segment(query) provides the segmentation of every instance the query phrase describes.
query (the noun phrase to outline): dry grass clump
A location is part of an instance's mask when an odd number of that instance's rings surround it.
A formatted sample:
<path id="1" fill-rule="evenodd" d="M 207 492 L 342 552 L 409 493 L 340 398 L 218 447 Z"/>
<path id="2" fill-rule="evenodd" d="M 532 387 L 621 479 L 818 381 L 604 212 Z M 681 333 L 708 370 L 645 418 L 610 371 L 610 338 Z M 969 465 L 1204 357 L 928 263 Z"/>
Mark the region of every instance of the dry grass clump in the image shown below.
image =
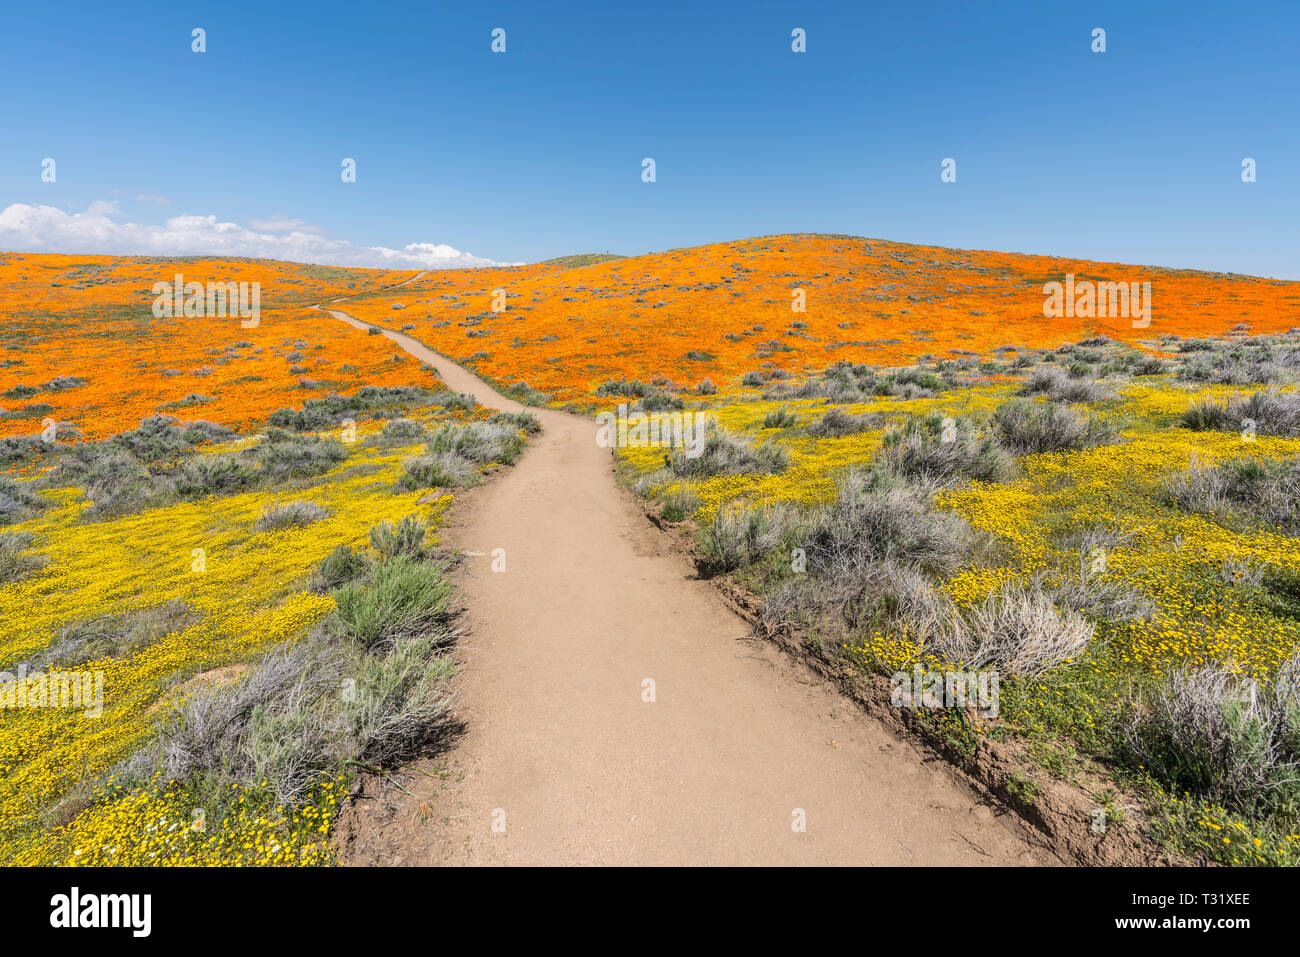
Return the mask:
<path id="1" fill-rule="evenodd" d="M 1034 369 L 1026 379 L 1020 394 L 1028 396 L 1045 396 L 1059 402 L 1078 403 L 1087 403 L 1113 398 L 1114 392 L 1100 384 L 1085 377 L 1069 375 L 1065 370 L 1055 366 L 1041 366 Z"/>
<path id="2" fill-rule="evenodd" d="M 755 447 L 740 437 L 724 429 L 714 429 L 709 432 L 700 454 L 692 457 L 687 449 L 676 449 L 671 453 L 669 468 L 674 475 L 697 480 L 714 476 L 762 473 L 780 473 L 789 466 L 789 453 L 782 445 L 769 442 Z"/>
<path id="3" fill-rule="evenodd" d="M 782 505 L 766 508 L 744 506 L 720 509 L 700 530 L 700 542 L 704 553 L 716 570 L 724 572 L 761 561 L 781 543 L 794 527 L 797 520 L 795 509 Z"/>
<path id="4" fill-rule="evenodd" d="M 0 533 L 0 585 L 16 582 L 41 569 L 46 565 L 47 559 L 42 555 L 28 551 L 34 540 L 30 533 L 20 532 Z"/>
<path id="5" fill-rule="evenodd" d="M 992 666 L 1022 678 L 1038 677 L 1077 657 L 1088 645 L 1095 633 L 1095 627 L 1075 612 L 1059 609 L 1051 593 L 1035 584 L 1009 583 L 994 591 L 981 603 L 954 617 L 947 627 L 940 627 L 930 637 L 930 647 L 946 660 L 974 669 Z"/>
<path id="6" fill-rule="evenodd" d="M 303 528 L 328 516 L 327 509 L 315 502 L 300 500 L 272 505 L 264 509 L 254 526 L 255 530 L 261 532 L 281 530 L 288 528 Z"/>
<path id="7" fill-rule="evenodd" d="M 1196 431 L 1246 432 L 1252 430 L 1255 434 L 1277 436 L 1300 436 L 1300 394 L 1282 392 L 1270 389 L 1255 392 L 1246 399 L 1234 398 L 1224 402 L 1209 400 L 1194 403 L 1181 417 L 1180 424 Z"/>
<path id="8" fill-rule="evenodd" d="M 1300 457 L 1289 461 L 1254 458 L 1227 461 L 1214 466 L 1195 463 L 1186 471 L 1165 478 L 1164 489 L 1170 500 L 1187 511 L 1231 521 L 1252 520 L 1290 530 L 1300 529 Z"/>
<path id="9" fill-rule="evenodd" d="M 33 492 L 31 482 L 20 482 L 0 475 L 0 525 L 13 524 L 29 518 L 49 505 L 48 501 Z"/>
<path id="10" fill-rule="evenodd" d="M 1124 728 L 1128 746 L 1137 759 L 1176 793 L 1188 791 L 1245 813 L 1264 811 L 1294 815 L 1300 811 L 1300 652 L 1294 652 L 1267 683 L 1244 678 L 1237 669 L 1221 663 L 1172 673 L 1167 681 L 1133 699 Z"/>

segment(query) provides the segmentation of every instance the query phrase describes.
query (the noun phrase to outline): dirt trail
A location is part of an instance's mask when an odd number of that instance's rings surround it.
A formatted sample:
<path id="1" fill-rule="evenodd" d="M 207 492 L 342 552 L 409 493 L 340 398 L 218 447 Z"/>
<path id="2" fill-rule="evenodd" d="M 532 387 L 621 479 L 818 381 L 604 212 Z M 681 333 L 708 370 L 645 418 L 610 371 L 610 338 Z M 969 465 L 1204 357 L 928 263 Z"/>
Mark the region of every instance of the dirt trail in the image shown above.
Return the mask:
<path id="1" fill-rule="evenodd" d="M 895 736 L 763 642 L 748 637 L 749 628 L 648 521 L 614 479 L 610 451 L 596 446 L 594 421 L 555 411 L 533 410 L 545 429 L 518 463 L 454 506 L 445 538 L 474 556 L 461 583 L 469 609 L 457 698 L 467 732 L 448 757 L 443 778 L 411 775 L 404 786 L 360 803 L 343 828 L 344 862 L 359 864 L 1057 864 L 1012 816 L 998 816 L 942 765 Z M 487 407 L 513 411 L 521 408 L 454 363 L 398 332 L 384 334 L 414 357 L 432 366 L 451 389 L 470 393 Z M 505 549 L 506 571 L 491 571 L 492 550 Z M 320 308 L 360 329 L 368 326 L 329 305 Z M 643 702 L 643 679 L 654 679 L 657 701 Z M 797 808 L 806 815 L 806 832 L 792 828 Z M 493 831 L 504 811 L 505 832 Z"/>

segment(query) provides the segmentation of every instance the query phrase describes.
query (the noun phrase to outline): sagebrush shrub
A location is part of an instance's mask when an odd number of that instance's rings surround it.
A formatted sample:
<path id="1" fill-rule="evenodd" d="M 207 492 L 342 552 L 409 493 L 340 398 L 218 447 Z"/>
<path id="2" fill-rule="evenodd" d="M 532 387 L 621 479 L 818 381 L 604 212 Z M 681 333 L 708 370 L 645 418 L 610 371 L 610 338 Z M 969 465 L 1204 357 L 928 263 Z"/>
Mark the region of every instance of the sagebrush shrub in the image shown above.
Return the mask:
<path id="1" fill-rule="evenodd" d="M 928 490 L 905 486 L 886 472 L 853 470 L 840 479 L 836 502 L 810 514 L 806 550 L 810 571 L 849 577 L 859 575 L 863 566 L 883 562 L 920 568 L 932 573 L 954 572 L 970 552 L 972 531 L 966 522 L 954 514 L 933 510 Z"/>
<path id="2" fill-rule="evenodd" d="M 255 450 L 261 464 L 264 475 L 272 479 L 307 477 L 323 474 L 348 457 L 346 449 L 336 438 L 323 439 L 314 435 L 296 435 L 277 429 L 269 429 L 265 439 Z"/>
<path id="3" fill-rule="evenodd" d="M 877 426 L 880 420 L 878 416 L 868 415 L 851 415 L 838 408 L 833 408 L 807 427 L 808 434 L 815 436 L 837 438 L 866 431 Z"/>
<path id="4" fill-rule="evenodd" d="M 367 584 L 353 583 L 345 585 L 335 592 L 337 631 L 367 652 L 390 647 L 401 641 L 416 638 L 438 630 L 449 622 L 453 615 L 452 605 L 453 587 L 445 580 L 445 564 L 420 562 L 403 554 L 375 565 Z"/>
<path id="5" fill-rule="evenodd" d="M 1236 398 L 1223 402 L 1208 400 L 1193 403 L 1180 419 L 1180 423 L 1190 429 L 1200 431 L 1208 430 L 1234 432 L 1243 432 L 1252 428 L 1256 434 L 1279 436 L 1300 436 L 1300 395 L 1270 389 L 1256 392 L 1244 399 Z"/>
<path id="6" fill-rule="evenodd" d="M 1195 463 L 1186 471 L 1166 476 L 1164 490 L 1170 501 L 1187 511 L 1222 519 L 1247 519 L 1290 530 L 1300 529 L 1300 511 L 1296 504 L 1300 499 L 1300 457 L 1288 461 L 1253 458 L 1230 460 L 1214 466 Z"/>
<path id="7" fill-rule="evenodd" d="M 1124 727 L 1128 749 L 1147 769 L 1175 792 L 1189 791 L 1244 813 L 1283 810 L 1292 815 L 1300 811 L 1300 652 L 1294 652 L 1269 681 L 1262 683 L 1243 677 L 1235 667 L 1215 664 L 1194 670 L 1175 671 L 1166 681 L 1132 700 Z"/>
<path id="8" fill-rule="evenodd" d="M 413 443 L 423 438 L 425 434 L 424 427 L 417 421 L 405 418 L 399 418 L 387 421 L 381 430 L 379 438 L 382 443 L 396 445 Z"/>
<path id="9" fill-rule="evenodd" d="M 767 442 L 755 448 L 742 438 L 723 429 L 714 429 L 708 434 L 700 455 L 691 457 L 685 449 L 675 449 L 670 456 L 670 468 L 674 475 L 696 479 L 729 474 L 777 473 L 785 470 L 789 463 L 789 453 L 782 445 Z"/>
<path id="10" fill-rule="evenodd" d="M 964 419 L 952 419 L 947 422 L 937 414 L 910 417 L 902 426 L 891 428 L 884 437 L 880 460 L 886 467 L 907 478 L 946 484 L 968 479 L 990 482 L 1005 480 L 1014 472 L 1014 461 L 992 434 L 980 435 L 972 423 Z"/>
<path id="11" fill-rule="evenodd" d="M 328 513 L 326 509 L 317 503 L 308 501 L 293 501 L 269 506 L 263 510 L 254 526 L 257 531 L 271 531 L 294 527 L 305 527 L 326 517 Z"/>
<path id="12" fill-rule="evenodd" d="M 1084 375 L 1071 375 L 1061 368 L 1054 366 L 1041 366 L 1034 369 L 1026 379 L 1021 391 L 1022 395 L 1045 395 L 1056 401 L 1075 403 L 1084 403 L 1098 401 L 1112 397 L 1113 393 L 1105 387 L 1083 376 L 1090 370 L 1083 368 L 1078 369 Z"/>
<path id="13" fill-rule="evenodd" d="M 395 524 L 389 521 L 384 521 L 371 528 L 369 535 L 370 542 L 382 558 L 387 559 L 403 556 L 414 558 L 423 557 L 427 527 L 423 521 L 416 516 L 406 516 Z"/>
<path id="14" fill-rule="evenodd" d="M 993 414 L 993 425 L 997 430 L 1000 443 L 1015 454 L 1029 454 L 1062 451 L 1076 451 L 1105 443 L 1114 437 L 1114 429 L 1101 421 L 1066 406 L 1050 403 L 1037 403 L 1025 400 L 1011 400 L 998 407 Z"/>
<path id="15" fill-rule="evenodd" d="M 427 453 L 416 456 L 406 461 L 406 470 L 398 481 L 399 487 L 408 490 L 455 487 L 470 485 L 478 478 L 479 470 L 474 463 L 451 452 L 431 454 Z"/>

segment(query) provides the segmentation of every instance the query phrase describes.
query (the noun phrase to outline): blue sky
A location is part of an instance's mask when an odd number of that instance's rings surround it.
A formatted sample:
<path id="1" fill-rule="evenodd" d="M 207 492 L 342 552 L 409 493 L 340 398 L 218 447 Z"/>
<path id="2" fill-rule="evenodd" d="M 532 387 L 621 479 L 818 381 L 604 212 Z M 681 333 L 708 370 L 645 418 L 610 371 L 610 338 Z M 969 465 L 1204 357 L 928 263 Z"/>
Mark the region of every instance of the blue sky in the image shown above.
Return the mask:
<path id="1" fill-rule="evenodd" d="M 221 233 L 209 217 L 254 251 L 264 235 L 269 252 L 354 262 L 415 243 L 443 244 L 497 261 L 529 261 L 576 252 L 640 252 L 790 231 L 840 232 L 948 246 L 1030 252 L 1300 278 L 1300 4 L 1163 2 L 619 3 L 9 3 L 1 11 L 0 248 L 194 252 Z M 341 158 L 357 159 L 357 183 L 340 182 Z M 190 52 L 193 27 L 207 30 L 207 53 Z M 507 53 L 489 51 L 494 27 L 507 30 Z M 939 181 L 944 157 L 957 160 L 957 183 Z M 807 54 L 790 51 L 794 27 L 807 30 Z M 1257 160 L 1257 183 L 1241 182 L 1242 158 Z M 641 182 L 641 159 L 656 159 L 657 182 Z M 44 157 L 57 160 L 57 182 L 40 182 Z M 1090 51 L 1094 27 L 1106 29 L 1107 53 Z M 15 205 L 55 207 L 61 214 L 14 213 Z"/>

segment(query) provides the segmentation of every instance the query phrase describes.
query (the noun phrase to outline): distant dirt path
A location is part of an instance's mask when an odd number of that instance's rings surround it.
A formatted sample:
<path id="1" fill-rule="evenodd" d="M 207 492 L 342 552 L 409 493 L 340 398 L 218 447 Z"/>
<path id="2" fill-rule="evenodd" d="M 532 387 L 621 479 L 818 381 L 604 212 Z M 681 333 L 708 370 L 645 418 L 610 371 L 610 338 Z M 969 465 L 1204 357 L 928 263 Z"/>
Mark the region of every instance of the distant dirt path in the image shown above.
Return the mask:
<path id="1" fill-rule="evenodd" d="M 457 709 L 469 730 L 449 755 L 446 779 L 410 775 L 408 796 L 395 789 L 359 805 L 342 827 L 346 864 L 1032 864 L 1058 861 L 1030 844 L 1021 824 L 996 816 L 949 773 L 758 639 L 651 524 L 614 480 L 610 452 L 596 446 L 594 421 L 555 411 L 533 410 L 545 429 L 517 464 L 454 506 L 445 537 L 474 556 L 462 583 L 469 609 Z M 521 409 L 462 368 L 401 333 L 386 331 L 387 337 L 438 372 L 447 385 L 497 410 Z M 328 304 L 318 308 L 360 329 L 369 326 Z M 507 571 L 491 571 L 491 551 L 505 548 Z M 642 702 L 642 681 L 656 682 L 657 702 Z M 791 829 L 796 808 L 806 813 L 806 832 Z M 494 815 L 504 811 L 505 833 L 493 832 Z"/>

